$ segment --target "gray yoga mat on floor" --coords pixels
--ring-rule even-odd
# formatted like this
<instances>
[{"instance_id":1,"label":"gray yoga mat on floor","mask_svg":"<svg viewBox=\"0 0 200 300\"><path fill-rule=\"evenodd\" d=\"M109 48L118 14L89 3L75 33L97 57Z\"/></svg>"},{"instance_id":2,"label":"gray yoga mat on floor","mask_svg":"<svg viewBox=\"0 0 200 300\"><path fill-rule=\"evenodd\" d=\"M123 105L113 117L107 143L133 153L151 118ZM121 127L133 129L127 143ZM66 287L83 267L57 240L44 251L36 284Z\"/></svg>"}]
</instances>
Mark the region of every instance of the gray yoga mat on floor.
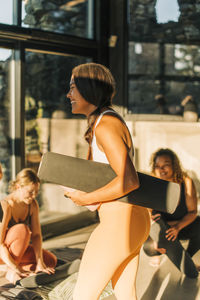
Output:
<instances>
[{"instance_id":1,"label":"gray yoga mat on floor","mask_svg":"<svg viewBox=\"0 0 200 300\"><path fill-rule=\"evenodd\" d=\"M36 275L29 276L18 281L17 283L22 286L26 288L35 288L38 286L45 285L50 283L67 277L71 275L76 272L78 272L80 263L80 259L77 259L71 262L68 262L62 265L55 268L55 273L50 275L46 273L43 272L35 274Z\"/></svg>"},{"instance_id":2,"label":"gray yoga mat on floor","mask_svg":"<svg viewBox=\"0 0 200 300\"><path fill-rule=\"evenodd\" d=\"M43 156L39 166L38 175L41 180L52 183L76 189L87 192L90 192L103 186L110 182L116 175L112 168L107 164L91 161L73 157L51 152L47 152ZM150 208L164 212L173 213L178 203L180 195L180 188L179 184L159 179L143 173L138 172L139 182L140 180L140 186L138 189L131 192L125 196L117 200Z\"/></svg>"},{"instance_id":3,"label":"gray yoga mat on floor","mask_svg":"<svg viewBox=\"0 0 200 300\"><path fill-rule=\"evenodd\" d=\"M178 269L188 277L192 278L196 278L198 276L198 272L192 259L190 256L181 244L179 240L177 239L174 241L168 241L166 237L165 236L166 230L171 227L165 223L162 219L159 219L159 220L153 223L151 227L150 233L150 237L155 241L158 243L159 248L163 248L166 249L166 254L168 257L174 264Z\"/></svg>"}]
</instances>

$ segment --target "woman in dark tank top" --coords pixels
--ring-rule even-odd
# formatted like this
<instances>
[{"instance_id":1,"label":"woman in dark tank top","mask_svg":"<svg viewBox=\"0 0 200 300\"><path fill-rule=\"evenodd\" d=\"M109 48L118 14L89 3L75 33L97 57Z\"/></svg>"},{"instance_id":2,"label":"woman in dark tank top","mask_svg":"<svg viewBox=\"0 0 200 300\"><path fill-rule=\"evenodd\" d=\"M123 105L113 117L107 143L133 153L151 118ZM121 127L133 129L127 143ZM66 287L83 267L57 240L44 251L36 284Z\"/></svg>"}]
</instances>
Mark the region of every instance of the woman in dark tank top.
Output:
<instances>
[{"instance_id":1,"label":"woman in dark tank top","mask_svg":"<svg viewBox=\"0 0 200 300\"><path fill-rule=\"evenodd\" d=\"M30 212L31 206L29 203L28 208L28 213L25 219L20 221L20 223L15 221L15 220L12 215L11 218L9 222L7 227L10 228L13 226L17 225L18 224L24 224L28 226L30 229L31 223L31 217Z\"/></svg>"},{"instance_id":2,"label":"woman in dark tank top","mask_svg":"<svg viewBox=\"0 0 200 300\"><path fill-rule=\"evenodd\" d=\"M197 214L197 198L195 186L191 178L183 171L181 167L180 162L176 154L172 150L165 148L167 149L160 149L152 154L151 162L152 174L157 177L166 180L175 182L181 184L181 193L179 203L176 209L173 214L170 214L157 211L152 211L151 216L153 221L157 221L161 219L171 227L167 231L163 233L169 241L175 241L176 239L185 240L189 240L187 251L191 257L200 249L200 218ZM159 248L155 242L153 243L150 236L144 245L144 252L152 257L150 264L155 266L159 265L160 261L160 254L164 254L166 251L159 242ZM200 266L196 266L199 272L200 270Z\"/></svg>"},{"instance_id":3,"label":"woman in dark tank top","mask_svg":"<svg viewBox=\"0 0 200 300\"><path fill-rule=\"evenodd\" d=\"M40 183L39 179L33 170L27 168L18 173L15 181L13 181L10 187L10 194L5 199L0 202L3 210L3 215L0 234L0 263L3 263L7 265L7 270L6 277L10 282L14 283L19 279L26 277L31 273L36 273L42 271L49 274L54 273L54 267L56 266L57 260L53 254L47 251L42 249L42 238L39 219L39 207L35 198L37 195L39 189Z\"/></svg>"}]
</instances>

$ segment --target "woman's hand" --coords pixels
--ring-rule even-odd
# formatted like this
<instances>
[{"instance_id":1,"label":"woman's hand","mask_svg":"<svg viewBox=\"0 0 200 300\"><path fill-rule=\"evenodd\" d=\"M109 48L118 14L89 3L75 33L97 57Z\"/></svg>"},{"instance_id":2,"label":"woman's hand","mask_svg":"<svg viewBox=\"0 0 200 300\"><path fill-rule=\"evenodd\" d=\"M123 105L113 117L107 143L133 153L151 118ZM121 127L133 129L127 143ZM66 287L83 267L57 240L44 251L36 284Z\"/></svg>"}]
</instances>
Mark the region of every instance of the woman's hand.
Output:
<instances>
[{"instance_id":1,"label":"woman's hand","mask_svg":"<svg viewBox=\"0 0 200 300\"><path fill-rule=\"evenodd\" d=\"M152 214L151 217L152 221L158 221L160 219L161 215L162 214L158 213L156 214Z\"/></svg>"},{"instance_id":2,"label":"woman's hand","mask_svg":"<svg viewBox=\"0 0 200 300\"><path fill-rule=\"evenodd\" d=\"M173 225L167 230L166 231L166 237L169 241L172 240L170 241L175 241L177 237L180 230L178 227L178 224L174 225Z\"/></svg>"},{"instance_id":3,"label":"woman's hand","mask_svg":"<svg viewBox=\"0 0 200 300\"><path fill-rule=\"evenodd\" d=\"M25 278L29 276L31 274L29 273L31 272L27 271L24 270L20 268L15 271L17 275L18 275L22 278Z\"/></svg>"},{"instance_id":4,"label":"woman's hand","mask_svg":"<svg viewBox=\"0 0 200 300\"><path fill-rule=\"evenodd\" d=\"M69 198L77 205L82 206L89 205L89 203L87 203L84 201L84 197L87 193L82 191L76 190L72 191L65 191L64 195Z\"/></svg>"},{"instance_id":5,"label":"woman's hand","mask_svg":"<svg viewBox=\"0 0 200 300\"><path fill-rule=\"evenodd\" d=\"M50 267L47 267L44 262L38 262L35 270L35 273L43 272L49 274L53 274L55 273L55 269Z\"/></svg>"},{"instance_id":6,"label":"woman's hand","mask_svg":"<svg viewBox=\"0 0 200 300\"><path fill-rule=\"evenodd\" d=\"M166 249L164 248L158 248L158 243L155 242L155 241L153 242L154 248L155 250L162 254L165 254L166 253Z\"/></svg>"}]
</instances>

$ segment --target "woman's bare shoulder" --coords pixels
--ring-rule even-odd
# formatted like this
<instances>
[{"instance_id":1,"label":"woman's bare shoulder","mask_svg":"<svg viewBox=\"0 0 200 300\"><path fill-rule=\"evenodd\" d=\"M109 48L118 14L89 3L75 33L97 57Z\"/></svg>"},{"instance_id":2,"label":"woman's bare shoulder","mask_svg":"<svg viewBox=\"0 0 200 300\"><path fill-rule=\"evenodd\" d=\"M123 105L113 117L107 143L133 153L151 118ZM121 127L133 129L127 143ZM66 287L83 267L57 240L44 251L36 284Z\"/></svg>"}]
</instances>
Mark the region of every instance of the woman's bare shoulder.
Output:
<instances>
[{"instance_id":1,"label":"woman's bare shoulder","mask_svg":"<svg viewBox=\"0 0 200 300\"><path fill-rule=\"evenodd\" d=\"M12 207L13 207L14 203L14 202L11 196L9 194L7 197L2 200L1 201L1 205L3 209L8 209Z\"/></svg>"},{"instance_id":2,"label":"woman's bare shoulder","mask_svg":"<svg viewBox=\"0 0 200 300\"><path fill-rule=\"evenodd\" d=\"M186 174L185 173L183 180L184 184L187 186L192 186L193 185L193 181L191 177Z\"/></svg>"},{"instance_id":3,"label":"woman's bare shoulder","mask_svg":"<svg viewBox=\"0 0 200 300\"><path fill-rule=\"evenodd\" d=\"M186 193L196 195L196 189L193 179L187 175L184 176L184 181L185 189Z\"/></svg>"},{"instance_id":4,"label":"woman's bare shoulder","mask_svg":"<svg viewBox=\"0 0 200 300\"><path fill-rule=\"evenodd\" d=\"M114 114L110 115L106 114L107 115L104 115L94 131L101 134L102 133L105 131L106 132L112 132L116 130L117 130L119 134L119 132L124 130L125 123L118 115Z\"/></svg>"}]
</instances>

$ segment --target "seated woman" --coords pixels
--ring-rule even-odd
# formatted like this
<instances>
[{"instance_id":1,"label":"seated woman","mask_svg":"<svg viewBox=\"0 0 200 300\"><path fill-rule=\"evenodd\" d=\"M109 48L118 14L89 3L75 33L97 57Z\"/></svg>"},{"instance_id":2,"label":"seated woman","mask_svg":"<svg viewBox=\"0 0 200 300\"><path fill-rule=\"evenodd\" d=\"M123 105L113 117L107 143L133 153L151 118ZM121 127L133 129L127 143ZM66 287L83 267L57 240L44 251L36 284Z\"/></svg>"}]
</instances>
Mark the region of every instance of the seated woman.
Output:
<instances>
[{"instance_id":1,"label":"seated woman","mask_svg":"<svg viewBox=\"0 0 200 300\"><path fill-rule=\"evenodd\" d=\"M19 279L27 276L32 273L36 273L41 271L50 274L54 273L54 269L58 259L51 253L42 249L42 238L39 217L39 207L35 198L37 195L39 189L40 183L39 179L32 169L26 168L17 174L16 180L11 183L10 189L10 193L1 203L3 211L3 216L0 228L0 263L3 263L7 265L7 270L6 277L10 282L14 283ZM31 240L33 244L29 244Z\"/></svg>"},{"instance_id":2,"label":"seated woman","mask_svg":"<svg viewBox=\"0 0 200 300\"><path fill-rule=\"evenodd\" d=\"M171 227L164 233L167 239L173 241L177 239L184 240L189 240L187 251L191 257L200 249L200 218L197 214L197 199L196 190L193 182L191 178L183 171L181 167L180 162L177 156L172 150L168 149L160 149L152 155L151 162L152 174L161 179L175 182L181 184L181 194L179 203L174 213L170 214L157 211L151 211L152 221L158 221L160 218ZM160 255L165 253L166 249L162 247L162 243L158 243L158 245L149 237L144 246L144 250L146 254L153 257L150 262L150 264L155 266L159 265L160 261ZM197 266L198 271L200 271L200 266Z\"/></svg>"}]
</instances>

